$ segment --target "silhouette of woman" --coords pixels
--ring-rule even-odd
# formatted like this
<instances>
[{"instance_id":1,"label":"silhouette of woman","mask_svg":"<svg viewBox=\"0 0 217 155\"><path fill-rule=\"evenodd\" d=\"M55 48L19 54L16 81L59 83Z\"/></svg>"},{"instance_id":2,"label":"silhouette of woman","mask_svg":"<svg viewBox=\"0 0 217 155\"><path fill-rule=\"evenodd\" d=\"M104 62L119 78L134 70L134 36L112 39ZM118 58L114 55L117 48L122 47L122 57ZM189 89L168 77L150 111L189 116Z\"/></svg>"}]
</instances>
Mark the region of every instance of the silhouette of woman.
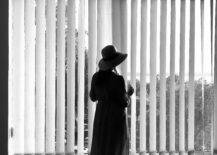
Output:
<instances>
[{"instance_id":1,"label":"silhouette of woman","mask_svg":"<svg viewBox=\"0 0 217 155\"><path fill-rule=\"evenodd\" d=\"M90 97L92 101L98 101L96 109L94 121L92 143L90 155L129 155L129 143L128 145L129 140L127 123L125 109L129 104L130 100L130 96L133 94L134 90L131 85L128 85L128 91L126 91L125 86L125 82L123 76L119 75L116 70L115 67L125 60L128 54L123 54L116 51L115 47L112 45L108 45L101 50L102 58L98 64L99 70L93 75L91 84Z\"/></svg>"}]
</instances>

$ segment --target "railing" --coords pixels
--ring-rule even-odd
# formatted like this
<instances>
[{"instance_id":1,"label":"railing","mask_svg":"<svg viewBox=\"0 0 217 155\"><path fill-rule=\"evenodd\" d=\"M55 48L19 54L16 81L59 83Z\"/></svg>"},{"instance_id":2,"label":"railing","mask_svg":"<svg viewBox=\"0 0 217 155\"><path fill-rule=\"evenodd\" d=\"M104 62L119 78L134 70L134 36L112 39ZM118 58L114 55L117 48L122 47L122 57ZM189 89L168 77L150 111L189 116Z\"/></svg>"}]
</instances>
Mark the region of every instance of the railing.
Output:
<instances>
[{"instance_id":1,"label":"railing","mask_svg":"<svg viewBox=\"0 0 217 155\"><path fill-rule=\"evenodd\" d=\"M202 111L201 121L203 122L202 136L203 142L202 146L204 151L205 130L204 126L207 100L205 100L206 90L208 86L213 87L213 77L215 78L214 85L215 99L212 103L213 109L209 115L211 123L210 145L215 154L217 149L217 103L217 69L213 69L214 52L217 39L214 35L215 29L214 25L217 20L215 14L215 1L203 0L92 0L10 0L9 13L9 42L10 46L9 61L9 154L48 153L74 153L83 154L90 151L95 104L87 97L92 74L97 70L97 63L100 58L100 51L106 44L113 44L122 52L128 53L129 57L121 66L121 72L125 79L130 81L137 93L132 96L132 102L129 108L130 146L130 152L134 154L138 153L142 154L169 153L174 154L178 152L182 154L195 152L195 133L197 129L195 109L198 104L195 92L197 88L197 73L202 78L200 87L201 91L201 97L200 104ZM211 84L207 86L204 81L208 73L210 77ZM139 89L136 80L140 78ZM215 53L215 66L217 62L217 58ZM178 74L178 83L176 78Z\"/></svg>"}]
</instances>

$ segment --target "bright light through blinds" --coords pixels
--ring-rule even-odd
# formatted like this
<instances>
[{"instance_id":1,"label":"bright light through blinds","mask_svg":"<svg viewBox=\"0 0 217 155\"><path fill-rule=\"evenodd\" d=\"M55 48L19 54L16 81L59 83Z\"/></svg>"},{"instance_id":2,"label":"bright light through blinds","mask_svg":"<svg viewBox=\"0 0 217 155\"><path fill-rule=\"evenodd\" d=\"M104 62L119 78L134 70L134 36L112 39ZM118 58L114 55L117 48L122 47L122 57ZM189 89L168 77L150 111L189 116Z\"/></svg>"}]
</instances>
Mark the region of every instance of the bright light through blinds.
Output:
<instances>
[{"instance_id":1,"label":"bright light through blinds","mask_svg":"<svg viewBox=\"0 0 217 155\"><path fill-rule=\"evenodd\" d=\"M203 59L204 63L202 66L201 44L201 6L200 1L196 1L195 18L196 25L195 30L195 80L201 79L202 75L202 67L204 68L204 73L203 75L205 80L209 82L212 80L211 73L212 68L211 63L211 33L210 26L211 28L210 7L209 2L205 0L204 9L204 55ZM176 34L175 60L176 64L175 65L175 71L176 75L179 75L179 71L180 41L180 0L177 0L176 7ZM185 44L186 42L185 51L186 55L185 64L185 80L188 80L189 68L188 69L189 63L189 40L190 8L190 1L186 1L186 35ZM170 60L170 22L171 14L170 16L171 6L171 0L168 0L167 3L168 10L167 17L167 49L166 54L167 52L166 60L167 58L166 67L166 76L169 76L170 68L169 60ZM160 66L159 61L160 63L160 50L159 45L160 39L160 33L159 29L160 21L160 0L158 0L158 8L157 19L158 24L157 33L158 37L157 50L157 74L159 74ZM140 51L136 51L137 53L137 77L139 80L140 68ZM148 33L150 30L150 0L148 0L148 10L149 8L148 15ZM140 46L140 26L138 27L138 46ZM130 55L128 55L128 73L128 77L130 72ZM138 9L138 25L140 25L140 17L142 17ZM150 72L147 66L147 80L149 80L148 76ZM150 42L148 40L147 47L147 51L149 51L149 46ZM147 52L147 58L149 58L149 52ZM130 14L127 19L130 21ZM149 64L149 60L147 60L147 64ZM149 39L149 33L148 36Z\"/></svg>"}]
</instances>

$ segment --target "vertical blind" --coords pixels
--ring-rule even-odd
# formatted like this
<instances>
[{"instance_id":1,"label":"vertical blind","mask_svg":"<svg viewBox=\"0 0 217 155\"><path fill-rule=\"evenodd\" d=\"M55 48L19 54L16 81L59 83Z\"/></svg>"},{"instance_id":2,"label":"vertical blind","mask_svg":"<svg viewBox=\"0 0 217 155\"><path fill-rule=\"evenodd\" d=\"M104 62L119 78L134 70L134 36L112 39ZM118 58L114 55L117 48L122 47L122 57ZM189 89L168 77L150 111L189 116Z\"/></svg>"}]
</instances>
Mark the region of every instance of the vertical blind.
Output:
<instances>
[{"instance_id":1,"label":"vertical blind","mask_svg":"<svg viewBox=\"0 0 217 155\"><path fill-rule=\"evenodd\" d=\"M27 153L74 153L83 154L90 151L91 145L94 115L96 103L92 103L88 96L92 76L98 69L97 64L101 57L101 50L105 45L114 44L118 50L128 54L128 58L120 67L120 71L126 82L130 82L136 91L132 97L131 105L127 108L130 139L130 150L132 154L139 153L144 154L148 152L152 154L169 152L173 154L177 152L184 153L197 151L198 135L202 137L202 143L199 142L199 148L206 149L206 141L211 142L209 150L217 150L217 122L217 103L216 99L217 93L216 67L217 59L215 52L217 41L215 28L217 21L215 2L210 0L86 0L10 0L9 16L9 42L10 46L9 57L9 154ZM201 107L202 111L197 112L197 107ZM202 122L202 130L201 128L197 122ZM214 89L214 94L210 93ZM208 126L206 121L210 121ZM210 113L206 112L211 109Z\"/></svg>"}]
</instances>

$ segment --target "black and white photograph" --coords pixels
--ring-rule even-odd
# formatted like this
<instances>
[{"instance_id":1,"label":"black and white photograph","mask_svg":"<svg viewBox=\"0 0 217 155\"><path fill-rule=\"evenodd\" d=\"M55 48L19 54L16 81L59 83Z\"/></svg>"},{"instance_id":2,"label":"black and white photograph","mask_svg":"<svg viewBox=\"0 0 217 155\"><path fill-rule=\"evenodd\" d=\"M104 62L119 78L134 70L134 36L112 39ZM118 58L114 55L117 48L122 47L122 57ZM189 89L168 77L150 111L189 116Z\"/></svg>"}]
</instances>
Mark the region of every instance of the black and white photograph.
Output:
<instances>
[{"instance_id":1,"label":"black and white photograph","mask_svg":"<svg viewBox=\"0 0 217 155\"><path fill-rule=\"evenodd\" d=\"M6 0L6 4L0 4L1 16L0 29L2 40L0 44L1 54L1 97L0 132L0 155L217 155L217 0L211 0Z\"/></svg>"}]
</instances>

